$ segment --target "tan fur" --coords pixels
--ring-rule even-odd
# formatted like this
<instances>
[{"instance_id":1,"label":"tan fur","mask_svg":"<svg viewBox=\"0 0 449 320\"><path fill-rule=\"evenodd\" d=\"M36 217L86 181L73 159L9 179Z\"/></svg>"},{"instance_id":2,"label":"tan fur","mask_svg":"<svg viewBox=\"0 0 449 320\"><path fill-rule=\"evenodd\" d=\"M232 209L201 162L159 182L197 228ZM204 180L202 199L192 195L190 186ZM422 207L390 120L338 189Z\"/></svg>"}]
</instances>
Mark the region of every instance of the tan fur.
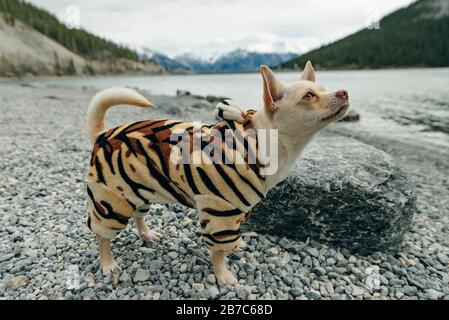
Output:
<instances>
[{"instance_id":1,"label":"tan fur","mask_svg":"<svg viewBox=\"0 0 449 320\"><path fill-rule=\"evenodd\" d=\"M87 119L87 123L89 134L92 144L94 143L97 137L104 129L104 118L107 110L111 107L117 105L129 105L143 107L157 107L133 90L125 88L109 88L96 94L92 100L88 108Z\"/></svg>"},{"instance_id":2,"label":"tan fur","mask_svg":"<svg viewBox=\"0 0 449 320\"><path fill-rule=\"evenodd\" d=\"M264 97L271 95L265 92L276 92L279 98L274 100L275 108L267 108L267 100L265 104L264 112L258 112L254 115L255 129L277 129L279 136L279 171L274 175L267 177L268 188L272 187L284 179L306 146L318 131L333 122L344 116L349 107L349 103L348 99L341 99L336 96L339 91L333 92L326 92L322 86L315 83L315 74L311 63L308 62L298 81L286 84L278 81L272 71L267 67L261 67L261 72L266 73L265 77L272 79L264 82L276 87L277 88L264 88ZM304 100L303 97L309 90L318 96L310 100ZM339 114L334 113L341 107Z\"/></svg>"}]
</instances>

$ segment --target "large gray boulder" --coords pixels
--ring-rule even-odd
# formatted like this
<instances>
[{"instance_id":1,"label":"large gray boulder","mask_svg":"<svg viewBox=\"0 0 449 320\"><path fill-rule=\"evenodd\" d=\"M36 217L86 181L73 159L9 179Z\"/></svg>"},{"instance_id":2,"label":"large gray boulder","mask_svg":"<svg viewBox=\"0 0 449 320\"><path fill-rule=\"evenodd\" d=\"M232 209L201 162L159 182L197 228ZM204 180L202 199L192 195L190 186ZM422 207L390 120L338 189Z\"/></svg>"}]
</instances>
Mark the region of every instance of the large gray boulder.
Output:
<instances>
[{"instance_id":1,"label":"large gray boulder","mask_svg":"<svg viewBox=\"0 0 449 320\"><path fill-rule=\"evenodd\" d=\"M316 139L307 148L288 178L272 189L264 200L255 207L249 221L243 229L301 240L309 238L321 241L365 255L375 251L384 251L393 252L399 249L404 234L410 226L415 206L415 197L414 186L408 177L387 153L350 138L340 137L321 137Z\"/></svg>"}]
</instances>

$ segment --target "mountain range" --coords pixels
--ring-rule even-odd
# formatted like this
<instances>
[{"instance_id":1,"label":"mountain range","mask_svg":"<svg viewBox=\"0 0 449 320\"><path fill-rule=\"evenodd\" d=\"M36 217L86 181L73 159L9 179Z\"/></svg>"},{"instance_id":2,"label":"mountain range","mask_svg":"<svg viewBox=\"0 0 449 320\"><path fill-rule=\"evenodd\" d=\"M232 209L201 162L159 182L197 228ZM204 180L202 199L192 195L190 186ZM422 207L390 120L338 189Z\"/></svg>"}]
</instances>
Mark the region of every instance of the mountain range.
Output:
<instances>
[{"instance_id":1,"label":"mountain range","mask_svg":"<svg viewBox=\"0 0 449 320\"><path fill-rule=\"evenodd\" d=\"M257 71L262 64L268 65L274 67L299 55L295 53L276 53L254 52L241 49L238 49L218 56L211 59L204 59L198 58L190 54L186 54L176 57L175 59L182 64L187 66L192 70L197 72L210 73L233 72L246 72Z\"/></svg>"},{"instance_id":2,"label":"mountain range","mask_svg":"<svg viewBox=\"0 0 449 320\"><path fill-rule=\"evenodd\" d=\"M171 58L164 54L141 46L131 45L130 48L136 51L139 55L141 59L145 60L149 59L159 64L171 72L186 72L215 73L238 72L246 72L257 71L262 63L274 67L298 55L295 53L275 53L255 52L242 49L237 49L227 53L217 55L207 58L198 57L191 53L187 53Z\"/></svg>"},{"instance_id":3,"label":"mountain range","mask_svg":"<svg viewBox=\"0 0 449 320\"><path fill-rule=\"evenodd\" d=\"M146 47L135 44L131 44L127 46L132 50L136 52L141 60L146 61L153 61L157 63L163 67L168 71L173 72L187 72L189 69L189 67L185 65L174 59L173 59L162 53L148 48Z\"/></svg>"},{"instance_id":4,"label":"mountain range","mask_svg":"<svg viewBox=\"0 0 449 320\"><path fill-rule=\"evenodd\" d=\"M449 66L449 0L419 0L406 7L389 14L379 21L378 27L366 28L335 42L304 54L299 57L281 64L281 68L300 68L310 59L316 67L328 69L345 69L407 67L438 67Z\"/></svg>"}]
</instances>

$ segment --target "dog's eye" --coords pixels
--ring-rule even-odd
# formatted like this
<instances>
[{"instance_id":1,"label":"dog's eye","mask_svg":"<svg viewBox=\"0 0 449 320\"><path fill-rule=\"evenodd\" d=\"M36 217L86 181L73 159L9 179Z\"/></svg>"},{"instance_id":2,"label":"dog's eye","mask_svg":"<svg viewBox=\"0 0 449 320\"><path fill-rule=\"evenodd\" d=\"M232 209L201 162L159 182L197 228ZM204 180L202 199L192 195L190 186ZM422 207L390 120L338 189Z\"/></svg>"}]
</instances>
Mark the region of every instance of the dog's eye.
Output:
<instances>
[{"instance_id":1,"label":"dog's eye","mask_svg":"<svg viewBox=\"0 0 449 320\"><path fill-rule=\"evenodd\" d=\"M315 98L315 94L312 92L307 92L303 97L303 99L308 100L313 98L314 96Z\"/></svg>"}]
</instances>

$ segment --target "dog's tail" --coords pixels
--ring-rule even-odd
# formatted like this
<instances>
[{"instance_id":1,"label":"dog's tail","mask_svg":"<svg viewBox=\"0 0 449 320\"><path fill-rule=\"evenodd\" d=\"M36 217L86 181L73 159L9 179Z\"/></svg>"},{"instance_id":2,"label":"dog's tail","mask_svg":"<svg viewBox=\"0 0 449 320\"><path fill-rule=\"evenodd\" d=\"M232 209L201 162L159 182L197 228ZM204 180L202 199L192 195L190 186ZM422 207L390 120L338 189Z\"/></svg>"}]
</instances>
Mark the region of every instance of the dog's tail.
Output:
<instances>
[{"instance_id":1,"label":"dog's tail","mask_svg":"<svg viewBox=\"0 0 449 320\"><path fill-rule=\"evenodd\" d=\"M126 88L110 88L99 92L93 97L89 105L87 115L87 123L89 135L93 145L99 134L104 130L104 118L107 110L111 107L117 105L130 105L142 107L157 107L145 98L134 90Z\"/></svg>"}]
</instances>

